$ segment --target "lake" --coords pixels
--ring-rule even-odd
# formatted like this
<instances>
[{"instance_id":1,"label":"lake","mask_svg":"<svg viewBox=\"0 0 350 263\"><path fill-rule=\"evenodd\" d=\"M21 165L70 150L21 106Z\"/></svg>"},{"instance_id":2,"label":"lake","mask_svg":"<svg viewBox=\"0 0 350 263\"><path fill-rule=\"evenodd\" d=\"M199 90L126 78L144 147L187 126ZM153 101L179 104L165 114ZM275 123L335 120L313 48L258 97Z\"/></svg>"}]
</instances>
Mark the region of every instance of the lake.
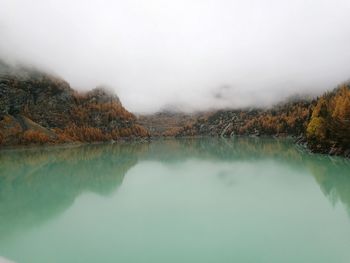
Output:
<instances>
[{"instance_id":1,"label":"lake","mask_svg":"<svg viewBox=\"0 0 350 263\"><path fill-rule=\"evenodd\" d=\"M48 147L28 149L0 150L0 257L9 262L30 263L81 262L164 263L247 262L350 263L350 162L342 158L310 154L286 139L234 138L230 139L204 138L200 139L162 140L146 143L130 143L65 147Z\"/></svg>"}]
</instances>

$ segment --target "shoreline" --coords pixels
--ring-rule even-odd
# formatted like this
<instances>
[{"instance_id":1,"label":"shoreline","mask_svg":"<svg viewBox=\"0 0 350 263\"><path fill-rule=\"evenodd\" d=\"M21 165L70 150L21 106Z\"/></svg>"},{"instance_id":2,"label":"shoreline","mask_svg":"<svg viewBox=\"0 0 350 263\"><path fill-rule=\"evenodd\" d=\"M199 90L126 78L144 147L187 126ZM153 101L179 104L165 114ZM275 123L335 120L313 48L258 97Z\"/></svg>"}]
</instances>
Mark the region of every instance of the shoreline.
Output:
<instances>
[{"instance_id":1,"label":"shoreline","mask_svg":"<svg viewBox=\"0 0 350 263\"><path fill-rule=\"evenodd\" d=\"M136 143L150 143L154 141L170 140L193 139L199 139L203 138L218 139L228 140L238 138L265 139L269 139L278 140L280 139L293 141L293 144L300 147L306 151L311 154L315 154L326 155L330 157L336 156L341 157L346 159L350 159L350 150L344 150L340 148L332 147L327 151L328 147L323 147L322 151L318 151L308 146L307 141L305 137L289 135L258 135L260 136L252 135L236 135L228 137L217 136L203 135L196 135L194 136L151 136L147 138L125 138L115 141L106 141L84 142L72 142L40 144L20 145L6 145L0 146L0 151L23 150L33 150L46 148L47 149L68 148L72 148L85 146L90 145L111 145L115 144ZM334 151L334 148L339 149Z\"/></svg>"},{"instance_id":2,"label":"shoreline","mask_svg":"<svg viewBox=\"0 0 350 263\"><path fill-rule=\"evenodd\" d=\"M30 144L26 145L22 144L12 145L0 145L0 153L1 151L10 150L24 150L48 148L72 148L84 146L89 145L101 145L106 144L104 145L122 144L130 142L135 143L135 142L142 143L150 142L151 140L147 139L137 138L133 139L121 139L117 141L105 141L83 142L67 142L59 143L61 142L56 143L34 144Z\"/></svg>"}]
</instances>

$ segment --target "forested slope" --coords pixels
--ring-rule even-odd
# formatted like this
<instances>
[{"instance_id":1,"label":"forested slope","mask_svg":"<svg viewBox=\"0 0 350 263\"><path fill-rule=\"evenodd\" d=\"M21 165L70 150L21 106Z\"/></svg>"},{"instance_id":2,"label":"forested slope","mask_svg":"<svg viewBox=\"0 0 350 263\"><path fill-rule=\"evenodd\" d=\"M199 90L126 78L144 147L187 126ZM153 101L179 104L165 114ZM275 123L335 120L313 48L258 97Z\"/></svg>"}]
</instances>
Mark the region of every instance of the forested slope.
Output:
<instances>
[{"instance_id":1,"label":"forested slope","mask_svg":"<svg viewBox=\"0 0 350 263\"><path fill-rule=\"evenodd\" d=\"M59 143L66 142L87 142L117 140L123 138L143 137L148 136L148 131L136 123L136 117L125 109L117 96L100 87L85 93L79 93L71 88L67 82L58 77L31 68L10 66L0 61L0 145Z\"/></svg>"}]
</instances>

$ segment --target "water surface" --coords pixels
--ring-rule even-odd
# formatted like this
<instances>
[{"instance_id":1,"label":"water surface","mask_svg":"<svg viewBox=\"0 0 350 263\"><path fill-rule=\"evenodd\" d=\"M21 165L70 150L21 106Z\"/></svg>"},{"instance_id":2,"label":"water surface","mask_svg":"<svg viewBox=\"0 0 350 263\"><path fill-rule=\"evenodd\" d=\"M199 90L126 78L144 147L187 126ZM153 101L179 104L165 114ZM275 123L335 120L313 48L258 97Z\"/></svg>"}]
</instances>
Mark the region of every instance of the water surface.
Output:
<instances>
[{"instance_id":1,"label":"water surface","mask_svg":"<svg viewBox=\"0 0 350 263\"><path fill-rule=\"evenodd\" d=\"M241 138L228 140L218 139L175 140L157 141L147 144L127 143L119 145L96 145L62 148L42 148L0 151L0 256L15 262L45 263L50 262L111 262L142 263L247 262L350 263L350 165L348 160L318 155L310 155L287 140Z\"/></svg>"}]
</instances>

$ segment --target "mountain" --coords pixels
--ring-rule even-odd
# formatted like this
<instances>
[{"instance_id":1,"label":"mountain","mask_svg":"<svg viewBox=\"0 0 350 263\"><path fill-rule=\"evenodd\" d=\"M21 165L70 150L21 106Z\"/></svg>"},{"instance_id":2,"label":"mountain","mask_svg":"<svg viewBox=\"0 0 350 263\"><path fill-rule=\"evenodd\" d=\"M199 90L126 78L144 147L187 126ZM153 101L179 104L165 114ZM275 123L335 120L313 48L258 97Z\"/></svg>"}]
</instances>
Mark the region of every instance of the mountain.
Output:
<instances>
[{"instance_id":1,"label":"mountain","mask_svg":"<svg viewBox=\"0 0 350 263\"><path fill-rule=\"evenodd\" d=\"M32 68L21 66L11 66L0 60L0 145L36 144L72 142L87 142L117 140L124 138L147 137L149 131L136 123L136 117L123 107L118 97L101 87L85 93L80 93L72 89L68 83L59 77Z\"/></svg>"},{"instance_id":2,"label":"mountain","mask_svg":"<svg viewBox=\"0 0 350 263\"><path fill-rule=\"evenodd\" d=\"M290 136L297 137L297 142L306 146L313 152L324 153L334 155L342 155L350 158L350 83L346 83L327 93L322 96L311 100L301 98L284 103L281 103L269 109L251 109L221 110L213 113L206 117L199 118L191 124L185 126L177 132L176 137L191 136L213 136L230 137L236 135L240 135L259 136L263 135L270 136Z\"/></svg>"},{"instance_id":3,"label":"mountain","mask_svg":"<svg viewBox=\"0 0 350 263\"><path fill-rule=\"evenodd\" d=\"M203 136L208 135L212 136L231 137L235 135L249 135L258 136L262 135L273 136L288 136L286 135L298 136L302 134L306 128L308 120L310 117L310 107L314 102L306 100L301 100L299 101L291 102L273 107L269 109L260 109L256 108L227 110L220 110L213 113L206 118L203 117L199 119L193 124L183 128L183 130L177 135L182 136L198 135Z\"/></svg>"},{"instance_id":4,"label":"mountain","mask_svg":"<svg viewBox=\"0 0 350 263\"><path fill-rule=\"evenodd\" d=\"M72 89L68 83L59 77L31 68L23 66L12 66L0 60L0 145L43 144L52 144L70 142L88 142L105 141L156 136L174 136L178 137L193 136L214 136L229 137L238 135L261 136L292 136L297 138L297 142L306 146L314 152L350 156L350 83L344 84L318 98L313 99L300 97L278 104L270 108L253 108L204 112L188 114L172 110L167 110L151 115L142 115L137 118L123 107L118 97L101 86L87 93L80 93Z\"/></svg>"}]
</instances>

